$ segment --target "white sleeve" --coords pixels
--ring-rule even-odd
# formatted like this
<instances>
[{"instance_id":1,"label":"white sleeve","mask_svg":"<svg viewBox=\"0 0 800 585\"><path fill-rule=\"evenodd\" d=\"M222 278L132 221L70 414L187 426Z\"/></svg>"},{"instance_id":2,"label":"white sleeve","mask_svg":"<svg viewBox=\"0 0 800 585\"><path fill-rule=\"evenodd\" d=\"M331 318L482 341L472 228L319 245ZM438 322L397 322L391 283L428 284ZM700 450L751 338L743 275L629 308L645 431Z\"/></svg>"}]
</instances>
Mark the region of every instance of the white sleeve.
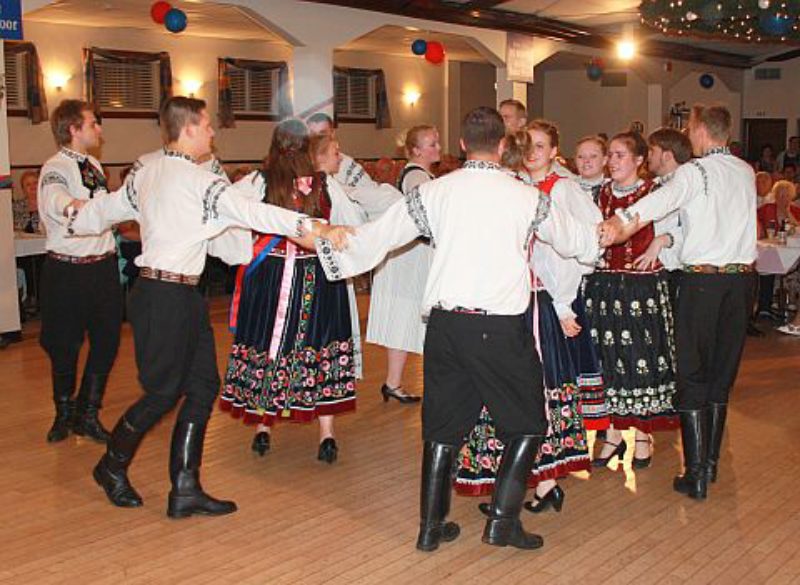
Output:
<instances>
[{"instance_id":1,"label":"white sleeve","mask_svg":"<svg viewBox=\"0 0 800 585\"><path fill-rule=\"evenodd\" d=\"M87 201L81 209L70 217L67 228L69 235L95 235L103 233L114 225L125 221L138 220L139 216L134 186L131 180L114 192L99 196Z\"/></svg>"},{"instance_id":2,"label":"white sleeve","mask_svg":"<svg viewBox=\"0 0 800 585\"><path fill-rule=\"evenodd\" d=\"M356 233L348 238L348 248L341 251L335 251L328 240L318 238L315 243L319 259L329 280L339 280L358 275L371 269L381 262L387 253L408 243L420 236L430 236L429 231L425 231L412 219L409 210L413 203L403 200L396 203L386 211L381 218L356 228ZM414 192L408 197L422 197Z\"/></svg>"},{"instance_id":3,"label":"white sleeve","mask_svg":"<svg viewBox=\"0 0 800 585\"><path fill-rule=\"evenodd\" d=\"M626 223L630 223L638 213L641 224L661 219L670 213L682 207L695 195L705 193L705 187L703 173L705 172L701 164L695 160L684 164L677 169L673 178L660 188L650 193L635 204L625 209L616 210L617 215Z\"/></svg>"},{"instance_id":4,"label":"white sleeve","mask_svg":"<svg viewBox=\"0 0 800 585\"><path fill-rule=\"evenodd\" d=\"M311 231L311 221L309 217L277 206L261 203L240 192L241 184L230 185L220 178L216 178L214 182L207 186L204 197L204 217L206 221L210 219L221 221L229 227L249 228L259 232L295 237L302 237L306 232Z\"/></svg>"},{"instance_id":5,"label":"white sleeve","mask_svg":"<svg viewBox=\"0 0 800 585\"><path fill-rule=\"evenodd\" d=\"M551 245L558 254L565 258L574 258L585 264L594 264L599 257L601 250L599 246L597 230L597 224L579 221L568 212L562 209L549 198L540 196L535 218L530 229L543 241Z\"/></svg>"},{"instance_id":6,"label":"white sleeve","mask_svg":"<svg viewBox=\"0 0 800 585\"><path fill-rule=\"evenodd\" d=\"M374 184L367 186L346 190L348 198L359 205L364 211L370 221L377 219L398 201L403 198L403 194L391 185L387 184Z\"/></svg>"},{"instance_id":7,"label":"white sleeve","mask_svg":"<svg viewBox=\"0 0 800 585\"><path fill-rule=\"evenodd\" d=\"M668 234L672 237L672 246L662 248L659 254L659 259L668 270L680 266L680 254L685 236L680 223L680 211L675 211L654 223L654 232L656 236Z\"/></svg>"},{"instance_id":8,"label":"white sleeve","mask_svg":"<svg viewBox=\"0 0 800 585\"><path fill-rule=\"evenodd\" d=\"M63 214L64 209L73 199L69 192L69 184L64 172L60 169L45 166L42 173L39 183L38 192L38 205L40 216L45 216L59 223L64 223L66 219Z\"/></svg>"}]
</instances>

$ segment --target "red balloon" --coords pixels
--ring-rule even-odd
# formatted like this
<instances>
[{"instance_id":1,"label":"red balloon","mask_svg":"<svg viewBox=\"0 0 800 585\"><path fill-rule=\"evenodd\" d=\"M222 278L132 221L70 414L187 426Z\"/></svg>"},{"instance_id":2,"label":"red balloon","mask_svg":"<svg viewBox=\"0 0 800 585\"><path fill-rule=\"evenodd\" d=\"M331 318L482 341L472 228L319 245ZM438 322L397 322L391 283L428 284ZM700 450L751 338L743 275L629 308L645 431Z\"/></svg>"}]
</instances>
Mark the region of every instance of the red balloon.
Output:
<instances>
[{"instance_id":1,"label":"red balloon","mask_svg":"<svg viewBox=\"0 0 800 585\"><path fill-rule=\"evenodd\" d=\"M436 41L429 41L427 45L427 50L425 54L425 59L429 62L435 64L439 64L443 62L445 57L445 51L444 47L440 42Z\"/></svg>"},{"instance_id":2,"label":"red balloon","mask_svg":"<svg viewBox=\"0 0 800 585\"><path fill-rule=\"evenodd\" d=\"M173 7L167 2L161 0L152 4L150 12L153 21L159 24L163 24L165 20L166 15Z\"/></svg>"}]
</instances>

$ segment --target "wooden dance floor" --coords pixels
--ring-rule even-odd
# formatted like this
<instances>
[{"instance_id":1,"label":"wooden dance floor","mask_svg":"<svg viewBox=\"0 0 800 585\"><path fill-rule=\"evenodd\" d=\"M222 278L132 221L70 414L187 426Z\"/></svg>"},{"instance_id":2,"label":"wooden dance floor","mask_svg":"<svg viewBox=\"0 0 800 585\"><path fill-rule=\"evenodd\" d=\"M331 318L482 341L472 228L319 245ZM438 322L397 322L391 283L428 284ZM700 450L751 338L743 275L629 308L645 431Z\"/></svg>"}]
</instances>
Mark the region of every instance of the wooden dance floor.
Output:
<instances>
[{"instance_id":1,"label":"wooden dance floor","mask_svg":"<svg viewBox=\"0 0 800 585\"><path fill-rule=\"evenodd\" d=\"M366 379L359 385L358 412L336 419L340 459L332 466L316 461L317 425L280 425L273 436L273 451L261 459L249 451L253 430L216 409L210 422L202 476L205 488L213 495L236 500L240 511L228 517L170 520L164 515L169 487L167 460L173 414L149 434L131 468L131 480L146 501L143 509L114 509L91 477L91 469L103 451L100 445L75 437L51 446L44 441L53 413L47 358L36 342L37 323L25 330L25 340L0 352L0 446L0 582L20 584L59 583L234 583L238 584L317 583L583 583L800 583L800 500L795 492L800 478L799 403L800 340L771 333L765 338L750 339L732 403L719 480L704 504L672 492L672 476L679 467L678 433L658 433L653 467L634 473L630 467L631 447L622 466L573 476L562 482L567 495L563 512L534 515L523 511L525 527L545 536L545 548L528 552L484 546L480 540L483 523L474 498L455 497L451 517L462 525L462 537L431 554L416 552L420 455L420 407L383 403L378 392L385 368L384 353L372 345L366 348ZM139 394L130 327L126 325L102 416L108 427ZM219 366L224 367L230 336L225 326L226 301L213 302ZM421 360L410 360L405 386L421 392Z\"/></svg>"}]
</instances>

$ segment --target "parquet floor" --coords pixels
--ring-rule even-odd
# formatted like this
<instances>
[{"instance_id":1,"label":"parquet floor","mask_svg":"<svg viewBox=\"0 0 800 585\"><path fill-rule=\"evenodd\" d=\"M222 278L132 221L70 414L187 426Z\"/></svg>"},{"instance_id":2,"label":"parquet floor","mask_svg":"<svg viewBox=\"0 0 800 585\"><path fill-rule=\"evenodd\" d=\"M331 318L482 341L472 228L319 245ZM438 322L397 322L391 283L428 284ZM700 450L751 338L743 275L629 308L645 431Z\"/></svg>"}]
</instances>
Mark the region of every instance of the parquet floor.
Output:
<instances>
[{"instance_id":1,"label":"parquet floor","mask_svg":"<svg viewBox=\"0 0 800 585\"><path fill-rule=\"evenodd\" d=\"M731 408L720 474L707 502L697 503L671 492L671 478L680 465L676 432L657 434L654 466L634 474L630 467L630 448L624 466L575 475L563 482L568 497L562 514L524 515L525 526L544 535L546 548L531 552L492 548L479 542L483 523L474 499L456 497L452 517L462 525L462 537L431 555L414 549L418 518L419 407L382 403L378 391L385 365L383 352L373 346L366 346L366 380L360 385L358 412L336 419L340 460L331 467L316 461L317 425L282 425L273 435L273 451L261 460L248 450L253 430L217 410L211 419L203 468L203 483L210 493L238 501L240 512L224 518L196 518L174 521L165 518L168 444L173 417L169 417L147 437L131 470L132 481L146 501L143 509L113 509L90 476L102 447L75 437L53 446L43 440L52 418L48 361L37 344L35 323L23 340L0 354L0 583L194 583L276 584L281 583L483 583L800 583L800 501L798 494L800 451L795 441L800 431L798 372L800 368L800 340L776 335L749 340ZM130 329L127 324L102 416L109 427L138 394ZM231 339L224 325L226 302L217 301L213 310L221 368ZM421 361L410 360L405 386L421 391Z\"/></svg>"}]
</instances>

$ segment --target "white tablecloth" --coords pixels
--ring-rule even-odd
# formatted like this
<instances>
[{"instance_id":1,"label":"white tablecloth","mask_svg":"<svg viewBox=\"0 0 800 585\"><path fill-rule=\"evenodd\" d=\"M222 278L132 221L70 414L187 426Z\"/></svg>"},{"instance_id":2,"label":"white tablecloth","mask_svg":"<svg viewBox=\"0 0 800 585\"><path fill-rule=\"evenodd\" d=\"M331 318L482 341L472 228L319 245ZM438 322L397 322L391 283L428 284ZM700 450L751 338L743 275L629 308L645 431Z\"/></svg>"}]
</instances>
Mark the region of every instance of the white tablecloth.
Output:
<instances>
[{"instance_id":1,"label":"white tablecloth","mask_svg":"<svg viewBox=\"0 0 800 585\"><path fill-rule=\"evenodd\" d=\"M758 241L758 257L756 265L757 272L761 274L769 274L784 275L792 271L797 265L800 260L800 247L791 247L768 240Z\"/></svg>"},{"instance_id":2,"label":"white tablecloth","mask_svg":"<svg viewBox=\"0 0 800 585\"><path fill-rule=\"evenodd\" d=\"M45 254L46 250L45 246L46 242L46 237L38 234L32 234L15 232L14 236L15 252L16 257L21 257Z\"/></svg>"}]
</instances>

